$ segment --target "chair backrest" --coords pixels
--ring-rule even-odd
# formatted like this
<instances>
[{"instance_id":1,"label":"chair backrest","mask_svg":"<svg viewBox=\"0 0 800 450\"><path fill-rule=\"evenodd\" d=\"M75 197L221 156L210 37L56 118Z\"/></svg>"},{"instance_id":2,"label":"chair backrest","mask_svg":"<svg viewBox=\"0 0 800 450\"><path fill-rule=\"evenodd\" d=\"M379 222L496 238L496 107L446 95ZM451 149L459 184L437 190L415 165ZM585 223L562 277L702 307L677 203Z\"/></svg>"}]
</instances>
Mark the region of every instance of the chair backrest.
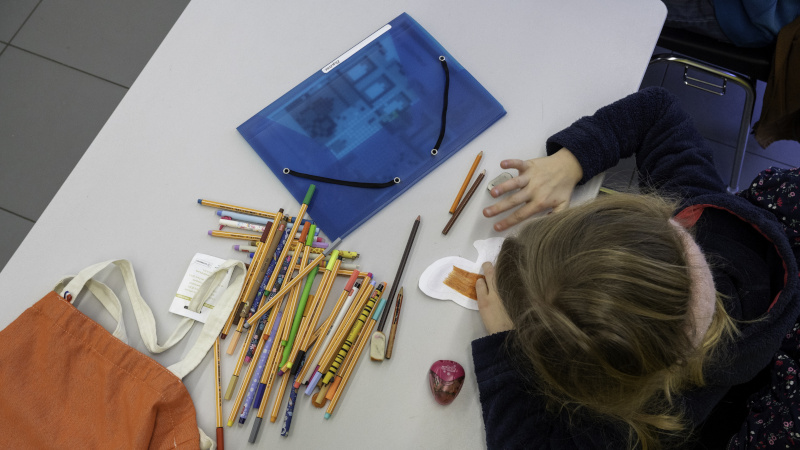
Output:
<instances>
[{"instance_id":1,"label":"chair backrest","mask_svg":"<svg viewBox=\"0 0 800 450\"><path fill-rule=\"evenodd\" d=\"M769 46L758 48L749 48L739 47L732 44L720 42L715 39L681 29L664 27L659 37L657 45L692 58L697 59L745 76L753 80L759 80L766 81L769 75L775 48L774 43Z\"/></svg>"}]
</instances>

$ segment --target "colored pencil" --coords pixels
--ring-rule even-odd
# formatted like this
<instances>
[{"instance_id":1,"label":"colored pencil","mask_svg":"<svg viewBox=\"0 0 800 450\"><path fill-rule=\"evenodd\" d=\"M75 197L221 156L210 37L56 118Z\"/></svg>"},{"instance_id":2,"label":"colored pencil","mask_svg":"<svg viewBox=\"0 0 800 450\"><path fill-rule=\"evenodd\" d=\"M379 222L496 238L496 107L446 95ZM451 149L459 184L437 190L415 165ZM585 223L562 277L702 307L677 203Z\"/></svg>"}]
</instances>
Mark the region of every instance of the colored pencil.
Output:
<instances>
[{"instance_id":1,"label":"colored pencil","mask_svg":"<svg viewBox=\"0 0 800 450\"><path fill-rule=\"evenodd\" d=\"M275 213L274 213L238 206L228 204L204 199L198 199L198 204L205 206L232 211L243 214L248 214L265 218L272 219L275 217Z\"/></svg>"},{"instance_id":2,"label":"colored pencil","mask_svg":"<svg viewBox=\"0 0 800 450\"><path fill-rule=\"evenodd\" d=\"M372 313L373 309L379 302L385 283L381 283L376 289L372 296L362 310L357 319L353 324L347 336L336 355L331 363L329 368L323 379L323 384L328 384L335 375L352 347L355 343L362 330Z\"/></svg>"},{"instance_id":3,"label":"colored pencil","mask_svg":"<svg viewBox=\"0 0 800 450\"><path fill-rule=\"evenodd\" d=\"M215 407L216 413L216 436L217 448L220 450L224 450L224 431L222 415L222 399L221 384L220 361L220 340L218 336L214 343L214 376L216 395L216 403Z\"/></svg>"},{"instance_id":4,"label":"colored pencil","mask_svg":"<svg viewBox=\"0 0 800 450\"><path fill-rule=\"evenodd\" d=\"M375 286L371 283L366 286L362 285L362 289L359 293L357 300L353 302L344 320L339 326L318 364L317 372L322 376L327 372L341 346L358 317L372 296ZM315 375L309 383L309 388L318 383L313 380L320 378Z\"/></svg>"},{"instance_id":5,"label":"colored pencil","mask_svg":"<svg viewBox=\"0 0 800 450\"><path fill-rule=\"evenodd\" d=\"M299 300L297 304L295 313L287 340L282 345L284 346L283 355L278 367L281 367L287 363L291 354L294 343L304 318L307 314L308 299L315 279L320 267L316 266L306 277L306 282ZM310 249L311 237L306 241L305 254L307 255ZM323 279L323 285L329 270L324 270ZM331 261L328 266L330 268L335 261ZM311 228L316 228L313 224ZM279 372L280 376L284 372Z\"/></svg>"},{"instance_id":6,"label":"colored pencil","mask_svg":"<svg viewBox=\"0 0 800 450\"><path fill-rule=\"evenodd\" d=\"M342 377L357 360L360 355L359 348L363 349L361 346L363 340L369 341L371 333L387 302L386 298L382 297L368 316L363 326L363 329L354 343L353 348L348 353L336 375L326 395L327 400L332 400L338 389Z\"/></svg>"},{"instance_id":7,"label":"colored pencil","mask_svg":"<svg viewBox=\"0 0 800 450\"><path fill-rule=\"evenodd\" d=\"M455 212L447 223L445 227L441 233L445 235L448 233L458 217L463 210L467 203L470 199L485 176L485 169L476 179L465 197L459 205Z\"/></svg>"},{"instance_id":8,"label":"colored pencil","mask_svg":"<svg viewBox=\"0 0 800 450\"><path fill-rule=\"evenodd\" d=\"M385 355L386 359L390 359L392 354L399 317L400 312L403 298L403 288L401 287L397 297L393 319Z\"/></svg>"},{"instance_id":9,"label":"colored pencil","mask_svg":"<svg viewBox=\"0 0 800 450\"><path fill-rule=\"evenodd\" d=\"M320 348L326 348L333 336L332 330L340 324L346 314L349 307L360 288L360 284L356 284L359 273L354 271L330 314L321 327L322 331L325 335L324 339L320 339L316 341L313 348L307 355L308 363L304 365L297 383L296 384L297 388L303 381L310 368L314 367L313 362L316 355Z\"/></svg>"},{"instance_id":10,"label":"colored pencil","mask_svg":"<svg viewBox=\"0 0 800 450\"><path fill-rule=\"evenodd\" d=\"M454 213L471 179L482 157L483 153L482 150L476 157L456 197L449 211L450 215Z\"/></svg>"},{"instance_id":11,"label":"colored pencil","mask_svg":"<svg viewBox=\"0 0 800 450\"><path fill-rule=\"evenodd\" d=\"M414 223L405 248L390 291L387 299L387 303L376 329L382 332L384 328L387 317L392 304L393 299L398 287L414 241L418 229L422 218L418 215Z\"/></svg>"},{"instance_id":12,"label":"colored pencil","mask_svg":"<svg viewBox=\"0 0 800 450\"><path fill-rule=\"evenodd\" d=\"M239 296L239 301L243 303L238 323L227 350L227 354L232 355L240 338L243 326L258 285L261 278L266 270L266 266L265 262L268 256L267 253L277 231L278 226L269 225L269 228L265 227L259 242L255 255L248 271L246 279Z\"/></svg>"},{"instance_id":13,"label":"colored pencil","mask_svg":"<svg viewBox=\"0 0 800 450\"><path fill-rule=\"evenodd\" d=\"M277 294L265 304L259 307L259 308L248 320L251 326L257 323L258 319L267 311L304 277L316 266L324 262L324 255L319 254L310 264L306 266L288 282L284 282L284 284Z\"/></svg>"},{"instance_id":14,"label":"colored pencil","mask_svg":"<svg viewBox=\"0 0 800 450\"><path fill-rule=\"evenodd\" d=\"M321 281L314 296L314 301L310 303L307 307L301 322L297 335L298 343L292 346L287 345L282 362L281 372L285 373L292 368L295 363L299 363L299 358L303 357L307 348L308 329L316 327L317 321L330 293L333 281L339 264L341 260L337 257L332 263L328 265ZM298 370L295 368L294 373Z\"/></svg>"},{"instance_id":15,"label":"colored pencil","mask_svg":"<svg viewBox=\"0 0 800 450\"><path fill-rule=\"evenodd\" d=\"M342 395L345 387L355 369L358 359L364 348L373 328L374 328L376 321L376 316L382 312L379 310L386 307L385 298L379 305L368 324L366 329L354 350L355 354L349 365L341 376L341 379L333 396L330 404L325 414L325 419L329 419Z\"/></svg>"},{"instance_id":16,"label":"colored pencil","mask_svg":"<svg viewBox=\"0 0 800 450\"><path fill-rule=\"evenodd\" d=\"M241 353L234 368L234 372L231 377L228 387L225 394L225 400L230 400L236 385L237 385L240 371L244 362L244 353ZM255 331L256 327L251 327L248 333L248 342L252 335Z\"/></svg>"}]
</instances>

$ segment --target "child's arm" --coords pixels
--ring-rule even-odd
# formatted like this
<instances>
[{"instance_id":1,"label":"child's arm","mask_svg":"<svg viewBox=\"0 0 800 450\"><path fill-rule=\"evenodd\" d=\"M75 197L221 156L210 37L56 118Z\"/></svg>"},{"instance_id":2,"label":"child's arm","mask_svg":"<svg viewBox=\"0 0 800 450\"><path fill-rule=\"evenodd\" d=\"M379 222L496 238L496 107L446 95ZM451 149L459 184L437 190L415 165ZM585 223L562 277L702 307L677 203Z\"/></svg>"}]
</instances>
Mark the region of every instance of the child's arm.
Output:
<instances>
[{"instance_id":1,"label":"child's arm","mask_svg":"<svg viewBox=\"0 0 800 450\"><path fill-rule=\"evenodd\" d=\"M594 423L576 422L570 427L570 420L548 411L543 397L534 393L535 387L521 375L510 359L506 342L513 331L493 334L472 342L473 361L479 392L488 449L513 449L522 448L558 450L624 448L624 441L617 431Z\"/></svg>"},{"instance_id":2,"label":"child's arm","mask_svg":"<svg viewBox=\"0 0 800 450\"><path fill-rule=\"evenodd\" d=\"M549 138L546 146L548 154L553 154L565 146L577 158L583 170L582 183L617 164L620 159L635 155L638 169L641 175L640 179L663 193L673 193L686 198L708 193L725 192L725 186L717 173L713 163L712 152L705 145L704 139L694 127L692 119L680 106L677 98L663 88L647 88L600 109L594 115L581 118L566 129Z\"/></svg>"},{"instance_id":3,"label":"child's arm","mask_svg":"<svg viewBox=\"0 0 800 450\"><path fill-rule=\"evenodd\" d=\"M491 217L521 204L515 212L496 224L495 229L499 231L520 222L538 212L552 207L556 211L567 206L574 185L569 178L575 176L574 160L580 169L580 176L574 184L580 184L616 165L621 159L635 154L642 181L664 193L674 193L684 198L710 193L724 192L725 187L714 167L712 153L705 145L703 138L694 127L690 116L680 108L677 98L662 88L648 88L628 96L597 111L594 115L581 118L570 126L548 139L546 146L548 157L509 164L511 160L502 162L500 167L520 169L520 175L493 189L492 195L496 197L518 189L515 193L484 210L484 216ZM529 184L532 179L540 179L534 184Z\"/></svg>"}]
</instances>

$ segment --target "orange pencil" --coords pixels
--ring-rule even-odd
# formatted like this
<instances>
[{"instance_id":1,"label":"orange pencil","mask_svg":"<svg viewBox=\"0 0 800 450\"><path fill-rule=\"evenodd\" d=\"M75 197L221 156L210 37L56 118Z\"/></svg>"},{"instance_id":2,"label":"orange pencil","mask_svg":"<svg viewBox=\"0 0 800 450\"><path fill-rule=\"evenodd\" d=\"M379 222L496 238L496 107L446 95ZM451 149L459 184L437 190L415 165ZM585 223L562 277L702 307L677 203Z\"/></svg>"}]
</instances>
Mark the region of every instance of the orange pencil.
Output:
<instances>
[{"instance_id":1,"label":"orange pencil","mask_svg":"<svg viewBox=\"0 0 800 450\"><path fill-rule=\"evenodd\" d=\"M458 205L479 163L482 158L483 152L481 151L476 157L461 187L449 211L450 214L453 214L457 208Z\"/></svg>"},{"instance_id":2,"label":"orange pencil","mask_svg":"<svg viewBox=\"0 0 800 450\"><path fill-rule=\"evenodd\" d=\"M449 220L442 232L445 236L449 231L453 225L455 221L463 210L467 203L471 198L485 176L485 169L476 179L465 197Z\"/></svg>"}]
</instances>

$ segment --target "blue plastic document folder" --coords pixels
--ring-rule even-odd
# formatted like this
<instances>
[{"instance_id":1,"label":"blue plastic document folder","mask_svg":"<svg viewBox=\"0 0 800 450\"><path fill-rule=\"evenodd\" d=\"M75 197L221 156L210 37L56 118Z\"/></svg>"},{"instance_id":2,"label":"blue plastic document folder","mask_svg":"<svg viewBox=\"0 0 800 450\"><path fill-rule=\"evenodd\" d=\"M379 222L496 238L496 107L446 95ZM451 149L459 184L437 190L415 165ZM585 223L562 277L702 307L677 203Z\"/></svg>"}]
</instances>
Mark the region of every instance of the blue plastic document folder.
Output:
<instances>
[{"instance_id":1,"label":"blue plastic document folder","mask_svg":"<svg viewBox=\"0 0 800 450\"><path fill-rule=\"evenodd\" d=\"M301 83L241 125L237 129L298 202L302 202L310 184L318 186L308 209L309 215L330 239L343 238L468 143L505 114L504 108L486 89L410 16L404 13ZM442 211L450 207L443 197ZM338 182L349 182L354 185L343 185Z\"/></svg>"}]
</instances>

